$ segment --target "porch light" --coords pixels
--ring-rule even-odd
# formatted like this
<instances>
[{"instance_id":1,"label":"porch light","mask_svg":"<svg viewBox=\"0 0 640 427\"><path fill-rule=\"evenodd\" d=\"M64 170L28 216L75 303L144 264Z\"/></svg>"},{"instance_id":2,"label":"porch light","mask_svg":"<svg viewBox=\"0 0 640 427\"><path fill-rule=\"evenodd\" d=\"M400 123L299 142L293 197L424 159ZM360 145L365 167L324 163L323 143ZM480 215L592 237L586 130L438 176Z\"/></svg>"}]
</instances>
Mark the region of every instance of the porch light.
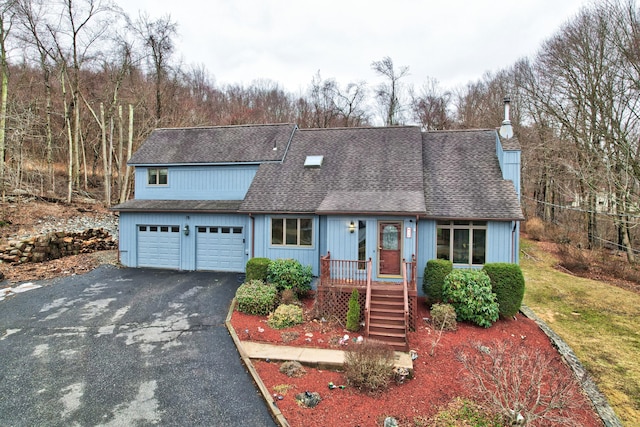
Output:
<instances>
[{"instance_id":1,"label":"porch light","mask_svg":"<svg viewBox=\"0 0 640 427\"><path fill-rule=\"evenodd\" d=\"M355 225L354 221L351 221L349 224L349 231L350 233L354 233L356 228Z\"/></svg>"},{"instance_id":2,"label":"porch light","mask_svg":"<svg viewBox=\"0 0 640 427\"><path fill-rule=\"evenodd\" d=\"M188 236L190 231L189 229L189 225L185 225L183 228L184 235L187 236Z\"/></svg>"}]
</instances>

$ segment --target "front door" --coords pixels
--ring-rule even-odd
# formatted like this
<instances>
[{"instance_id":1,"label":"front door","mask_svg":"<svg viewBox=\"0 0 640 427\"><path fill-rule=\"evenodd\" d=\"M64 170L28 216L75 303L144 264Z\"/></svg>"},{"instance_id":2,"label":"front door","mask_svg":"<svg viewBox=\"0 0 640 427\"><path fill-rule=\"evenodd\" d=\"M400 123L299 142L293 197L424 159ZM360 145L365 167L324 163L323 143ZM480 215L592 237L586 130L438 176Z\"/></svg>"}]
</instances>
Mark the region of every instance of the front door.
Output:
<instances>
[{"instance_id":1,"label":"front door","mask_svg":"<svg viewBox=\"0 0 640 427\"><path fill-rule=\"evenodd\" d=\"M379 232L379 240L378 244L379 254L379 275L390 275L399 276L401 273L401 250L402 222L395 221L378 222Z\"/></svg>"}]
</instances>

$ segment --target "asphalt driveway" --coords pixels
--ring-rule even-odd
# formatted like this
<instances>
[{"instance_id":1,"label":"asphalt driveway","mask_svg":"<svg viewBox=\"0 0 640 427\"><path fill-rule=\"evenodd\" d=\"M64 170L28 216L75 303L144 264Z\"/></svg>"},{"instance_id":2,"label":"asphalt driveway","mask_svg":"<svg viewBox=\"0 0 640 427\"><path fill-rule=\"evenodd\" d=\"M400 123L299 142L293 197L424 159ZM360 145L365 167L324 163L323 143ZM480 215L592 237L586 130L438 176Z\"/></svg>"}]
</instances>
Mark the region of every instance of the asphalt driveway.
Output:
<instances>
[{"instance_id":1,"label":"asphalt driveway","mask_svg":"<svg viewBox=\"0 0 640 427\"><path fill-rule=\"evenodd\" d=\"M229 304L239 284L236 274L164 271L143 269L119 269L112 266L103 266L87 274L38 282L44 287L19 294L0 302L0 426L145 426L149 425L194 426L275 426L268 410L242 363L224 324Z\"/></svg>"}]
</instances>

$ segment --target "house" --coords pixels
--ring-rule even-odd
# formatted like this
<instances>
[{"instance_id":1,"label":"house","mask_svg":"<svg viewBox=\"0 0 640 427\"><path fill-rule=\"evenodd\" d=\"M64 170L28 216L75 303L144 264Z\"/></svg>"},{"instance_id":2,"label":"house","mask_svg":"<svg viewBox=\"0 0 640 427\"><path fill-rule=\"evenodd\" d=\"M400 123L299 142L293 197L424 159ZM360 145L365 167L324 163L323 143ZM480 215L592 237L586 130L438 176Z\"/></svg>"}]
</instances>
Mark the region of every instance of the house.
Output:
<instances>
[{"instance_id":1,"label":"house","mask_svg":"<svg viewBox=\"0 0 640 427\"><path fill-rule=\"evenodd\" d=\"M408 284L411 299L421 293L422 272L427 261L436 258L451 259L456 267L479 267L488 262L518 262L518 229L523 217L519 202L520 182L520 148L515 138L501 138L495 129L422 132L417 126L355 128L301 129L294 124L257 125L169 129L155 129L128 163L135 167L135 198L113 208L120 212L119 254L121 263L130 267L152 267L183 270L213 270L243 272L248 258L293 258L313 268L313 274L320 277L319 287L334 280L351 289L371 282Z\"/></svg>"}]
</instances>

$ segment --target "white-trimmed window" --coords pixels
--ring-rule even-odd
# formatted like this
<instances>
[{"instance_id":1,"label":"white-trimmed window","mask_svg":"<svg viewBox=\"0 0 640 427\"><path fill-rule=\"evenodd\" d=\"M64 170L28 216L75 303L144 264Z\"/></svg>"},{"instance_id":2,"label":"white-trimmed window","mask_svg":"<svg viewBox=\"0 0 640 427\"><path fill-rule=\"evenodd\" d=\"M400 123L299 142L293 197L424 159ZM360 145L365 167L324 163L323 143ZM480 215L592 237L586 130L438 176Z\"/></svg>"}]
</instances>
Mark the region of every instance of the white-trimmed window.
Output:
<instances>
[{"instance_id":1,"label":"white-trimmed window","mask_svg":"<svg viewBox=\"0 0 640 427\"><path fill-rule=\"evenodd\" d=\"M276 246L290 246L311 247L313 243L313 218L271 218L271 245Z\"/></svg>"},{"instance_id":2,"label":"white-trimmed window","mask_svg":"<svg viewBox=\"0 0 640 427\"><path fill-rule=\"evenodd\" d=\"M148 185L168 185L168 168L148 168Z\"/></svg>"},{"instance_id":3,"label":"white-trimmed window","mask_svg":"<svg viewBox=\"0 0 640 427\"><path fill-rule=\"evenodd\" d=\"M487 221L437 221L437 249L436 258L450 260L455 264L466 265L483 265L486 261L486 251Z\"/></svg>"}]
</instances>

